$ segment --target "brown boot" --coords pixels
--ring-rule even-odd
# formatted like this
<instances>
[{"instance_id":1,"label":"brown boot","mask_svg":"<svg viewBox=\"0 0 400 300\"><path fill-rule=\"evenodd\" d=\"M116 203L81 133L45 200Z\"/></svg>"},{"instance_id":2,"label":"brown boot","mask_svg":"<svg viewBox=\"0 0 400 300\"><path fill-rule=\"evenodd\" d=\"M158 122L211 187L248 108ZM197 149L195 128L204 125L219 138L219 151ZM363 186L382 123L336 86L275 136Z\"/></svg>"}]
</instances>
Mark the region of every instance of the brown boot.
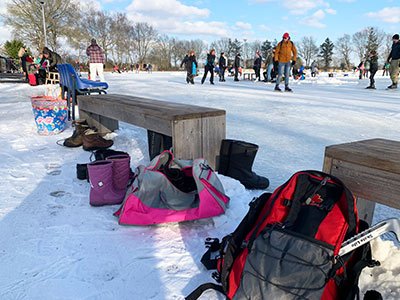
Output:
<instances>
[{"instance_id":1,"label":"brown boot","mask_svg":"<svg viewBox=\"0 0 400 300\"><path fill-rule=\"evenodd\" d=\"M63 145L67 147L77 147L82 146L83 142L82 138L84 133L89 127L86 121L87 120L76 120L75 122L74 120L75 128L75 129L71 137L65 139Z\"/></svg>"},{"instance_id":2,"label":"brown boot","mask_svg":"<svg viewBox=\"0 0 400 300\"><path fill-rule=\"evenodd\" d=\"M114 144L112 140L108 140L101 137L100 134L90 129L89 129L87 130L86 130L82 137L83 143L83 150L88 151L92 151L101 149L105 149L110 147Z\"/></svg>"}]
</instances>

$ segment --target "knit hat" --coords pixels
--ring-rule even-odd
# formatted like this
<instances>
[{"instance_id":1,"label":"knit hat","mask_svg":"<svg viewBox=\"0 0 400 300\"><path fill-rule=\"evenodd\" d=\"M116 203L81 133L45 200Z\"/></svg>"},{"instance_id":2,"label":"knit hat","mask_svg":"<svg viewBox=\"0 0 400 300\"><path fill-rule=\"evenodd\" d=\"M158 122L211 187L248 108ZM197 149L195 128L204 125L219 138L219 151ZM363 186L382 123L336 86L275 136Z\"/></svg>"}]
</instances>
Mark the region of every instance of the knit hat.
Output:
<instances>
[{"instance_id":1,"label":"knit hat","mask_svg":"<svg viewBox=\"0 0 400 300\"><path fill-rule=\"evenodd\" d=\"M393 35L392 39L400 40L399 39L399 34L394 34L396 35Z\"/></svg>"},{"instance_id":2,"label":"knit hat","mask_svg":"<svg viewBox=\"0 0 400 300\"><path fill-rule=\"evenodd\" d=\"M283 38L290 38L289 32L288 34L287 32L283 34Z\"/></svg>"}]
</instances>

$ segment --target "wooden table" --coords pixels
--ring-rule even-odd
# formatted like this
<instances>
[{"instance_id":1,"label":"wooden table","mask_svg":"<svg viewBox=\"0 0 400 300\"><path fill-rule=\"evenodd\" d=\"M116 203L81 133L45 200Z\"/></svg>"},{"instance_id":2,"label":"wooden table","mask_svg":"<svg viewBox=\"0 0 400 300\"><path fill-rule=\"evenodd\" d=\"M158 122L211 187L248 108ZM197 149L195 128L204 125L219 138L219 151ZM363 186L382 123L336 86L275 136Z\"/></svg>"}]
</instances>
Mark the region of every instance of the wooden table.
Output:
<instances>
[{"instance_id":1,"label":"wooden table","mask_svg":"<svg viewBox=\"0 0 400 300\"><path fill-rule=\"evenodd\" d=\"M323 171L331 174L341 179L357 198L357 206L359 211L360 217L371 224L375 207L375 203L380 203L400 210L400 142L386 139L372 139L342 144L334 145L326 147L325 152Z\"/></svg>"},{"instance_id":2,"label":"wooden table","mask_svg":"<svg viewBox=\"0 0 400 300\"><path fill-rule=\"evenodd\" d=\"M101 95L91 95L79 96L78 102L80 118L86 119L90 125L96 127L99 131L104 133L113 131L118 129L118 121L122 121L165 135L172 137L172 143L175 156L179 159L186 159L205 158L213 169L216 170L220 150L221 142L226 136L226 114L225 110L156 100L126 95L112 94Z\"/></svg>"}]
</instances>

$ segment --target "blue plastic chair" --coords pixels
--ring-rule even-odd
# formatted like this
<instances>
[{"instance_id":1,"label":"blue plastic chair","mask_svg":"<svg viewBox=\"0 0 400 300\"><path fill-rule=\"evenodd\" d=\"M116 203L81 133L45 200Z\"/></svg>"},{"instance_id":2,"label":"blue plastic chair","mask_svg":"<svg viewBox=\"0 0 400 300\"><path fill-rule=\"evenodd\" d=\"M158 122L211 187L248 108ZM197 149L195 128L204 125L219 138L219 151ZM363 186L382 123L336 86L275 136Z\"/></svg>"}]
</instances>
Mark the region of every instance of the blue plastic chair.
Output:
<instances>
[{"instance_id":1,"label":"blue plastic chair","mask_svg":"<svg viewBox=\"0 0 400 300\"><path fill-rule=\"evenodd\" d=\"M75 106L77 102L77 95L88 95L92 93L102 93L107 94L106 89L108 88L108 84L105 82L99 82L93 81L86 79L80 78L71 64L60 64L56 66L59 68L60 76L63 76L63 82L61 86L64 91L62 95L64 96L66 90L67 92L67 99L72 99L72 120L75 120ZM69 111L69 105L68 108Z\"/></svg>"},{"instance_id":2,"label":"blue plastic chair","mask_svg":"<svg viewBox=\"0 0 400 300\"><path fill-rule=\"evenodd\" d=\"M71 95L71 89L67 88L72 85L69 83L70 79L68 74L67 69L65 64L58 64L57 67L59 74L61 93L62 98L67 100L68 118L68 120L71 120L71 101L70 103ZM64 95L67 94L66 96Z\"/></svg>"}]
</instances>

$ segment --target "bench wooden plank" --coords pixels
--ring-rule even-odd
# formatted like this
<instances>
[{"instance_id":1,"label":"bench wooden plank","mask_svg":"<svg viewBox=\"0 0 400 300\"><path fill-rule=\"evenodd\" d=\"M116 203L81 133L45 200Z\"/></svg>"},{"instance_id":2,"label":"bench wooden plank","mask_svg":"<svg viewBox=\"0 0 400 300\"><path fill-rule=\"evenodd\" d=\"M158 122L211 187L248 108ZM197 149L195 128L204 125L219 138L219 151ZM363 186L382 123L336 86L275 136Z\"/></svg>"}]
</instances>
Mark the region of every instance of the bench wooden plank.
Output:
<instances>
[{"instance_id":1,"label":"bench wooden plank","mask_svg":"<svg viewBox=\"0 0 400 300\"><path fill-rule=\"evenodd\" d=\"M378 169L344 161L333 159L330 174L331 174L341 179L355 195L355 196L393 207L400 210L400 174L396 174Z\"/></svg>"},{"instance_id":2,"label":"bench wooden plank","mask_svg":"<svg viewBox=\"0 0 400 300\"><path fill-rule=\"evenodd\" d=\"M370 225L372 221L375 203L380 203L400 210L400 142L383 139L371 139L360 141L330 146L326 147L323 170L341 179L349 188L357 198L357 205L361 215Z\"/></svg>"},{"instance_id":3,"label":"bench wooden plank","mask_svg":"<svg viewBox=\"0 0 400 300\"><path fill-rule=\"evenodd\" d=\"M219 160L219 152L221 145L222 140L226 138L226 116L225 115L221 116L213 117L208 117L202 118L202 132L205 132L210 136L202 135L202 144L203 144L202 148L203 150L202 157L206 157L210 160L211 158L215 159L213 161L209 161L210 165L215 167L213 168L217 170L219 166L218 164Z\"/></svg>"},{"instance_id":4,"label":"bench wooden plank","mask_svg":"<svg viewBox=\"0 0 400 300\"><path fill-rule=\"evenodd\" d=\"M80 105L82 101L82 109L89 107L96 113L119 119L117 117L121 111L109 110L103 108L110 108L110 105L116 108L120 107L125 108L126 106L133 107L138 114L151 115L157 116L157 118L171 120L190 119L199 117L216 116L224 115L225 111L223 110L205 107L170 102L125 95L108 94L104 95L85 95L79 97ZM98 105L100 102L102 105Z\"/></svg>"},{"instance_id":5,"label":"bench wooden plank","mask_svg":"<svg viewBox=\"0 0 400 300\"><path fill-rule=\"evenodd\" d=\"M339 160L348 161L361 165L373 168L400 174L400 142L383 139L371 139L355 142L342 144L330 146L326 147L325 156L334 158Z\"/></svg>"},{"instance_id":6,"label":"bench wooden plank","mask_svg":"<svg viewBox=\"0 0 400 300\"><path fill-rule=\"evenodd\" d=\"M80 117L87 119L89 124L98 128L100 132L109 132L118 129L118 121L122 121L128 123L156 132L172 137L174 153L177 158L182 159L191 159L203 157L208 160L211 167L216 170L221 141L226 137L226 114L224 110L169 102L149 99L125 95L108 94L104 95L94 95L80 96L78 101L79 105Z\"/></svg>"}]
</instances>

